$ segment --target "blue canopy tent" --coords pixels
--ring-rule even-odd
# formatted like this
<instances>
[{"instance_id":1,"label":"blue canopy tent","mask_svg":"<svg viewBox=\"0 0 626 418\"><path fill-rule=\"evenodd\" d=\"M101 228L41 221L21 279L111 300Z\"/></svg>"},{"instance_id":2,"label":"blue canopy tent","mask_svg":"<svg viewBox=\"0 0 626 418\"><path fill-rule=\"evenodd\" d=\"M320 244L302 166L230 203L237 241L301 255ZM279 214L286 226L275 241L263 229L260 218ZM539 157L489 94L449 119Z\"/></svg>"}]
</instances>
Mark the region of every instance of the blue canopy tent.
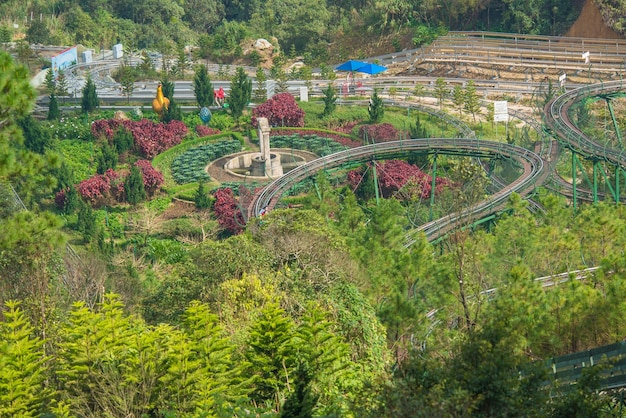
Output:
<instances>
[{"instance_id":1,"label":"blue canopy tent","mask_svg":"<svg viewBox=\"0 0 626 418\"><path fill-rule=\"evenodd\" d=\"M355 71L367 74L373 75L386 71L387 69L386 67L373 63L365 63L365 65L358 67Z\"/></svg>"},{"instance_id":2,"label":"blue canopy tent","mask_svg":"<svg viewBox=\"0 0 626 418\"><path fill-rule=\"evenodd\" d=\"M368 63L366 63L361 61L353 60L349 60L337 66L335 69L341 71L354 71L362 67Z\"/></svg>"}]
</instances>

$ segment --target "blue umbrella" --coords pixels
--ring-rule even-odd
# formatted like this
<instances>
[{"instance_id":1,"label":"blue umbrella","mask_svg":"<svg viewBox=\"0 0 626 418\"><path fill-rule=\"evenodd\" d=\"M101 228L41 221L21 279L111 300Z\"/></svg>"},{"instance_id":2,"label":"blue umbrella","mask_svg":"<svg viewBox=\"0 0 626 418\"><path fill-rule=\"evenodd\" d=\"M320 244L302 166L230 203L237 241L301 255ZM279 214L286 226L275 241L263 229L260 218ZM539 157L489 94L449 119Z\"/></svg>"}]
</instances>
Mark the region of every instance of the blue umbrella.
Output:
<instances>
[{"instance_id":1,"label":"blue umbrella","mask_svg":"<svg viewBox=\"0 0 626 418\"><path fill-rule=\"evenodd\" d=\"M345 71L353 71L357 70L367 64L367 63L359 61L354 60L350 60L341 64L335 68L336 70Z\"/></svg>"},{"instance_id":2,"label":"blue umbrella","mask_svg":"<svg viewBox=\"0 0 626 418\"><path fill-rule=\"evenodd\" d=\"M377 64L371 63L366 63L366 64L356 69L355 71L372 75L380 73L385 71L388 69L385 67Z\"/></svg>"}]
</instances>

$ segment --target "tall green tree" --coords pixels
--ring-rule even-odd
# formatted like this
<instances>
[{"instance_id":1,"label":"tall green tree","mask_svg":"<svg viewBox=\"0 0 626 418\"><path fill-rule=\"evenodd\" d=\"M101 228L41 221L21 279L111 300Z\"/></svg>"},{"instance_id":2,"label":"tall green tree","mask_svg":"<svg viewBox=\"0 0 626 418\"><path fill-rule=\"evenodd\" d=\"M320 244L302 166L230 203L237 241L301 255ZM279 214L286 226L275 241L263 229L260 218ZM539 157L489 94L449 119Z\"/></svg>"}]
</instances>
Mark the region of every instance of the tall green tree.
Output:
<instances>
[{"instance_id":1,"label":"tall green tree","mask_svg":"<svg viewBox=\"0 0 626 418\"><path fill-rule=\"evenodd\" d=\"M97 93L95 84L92 79L90 75L88 75L86 83L82 90L81 109L82 107L83 112L89 113L95 111L99 106L99 99Z\"/></svg>"},{"instance_id":2,"label":"tall green tree","mask_svg":"<svg viewBox=\"0 0 626 418\"><path fill-rule=\"evenodd\" d=\"M238 119L243 113L251 99L252 89L252 83L242 67L238 67L235 74L231 80L230 90L228 95L227 102L233 118Z\"/></svg>"},{"instance_id":3,"label":"tall green tree","mask_svg":"<svg viewBox=\"0 0 626 418\"><path fill-rule=\"evenodd\" d=\"M370 100L370 103L368 109L369 119L369 123L379 123L382 119L384 115L384 103L382 97L379 96L377 91L375 90Z\"/></svg>"},{"instance_id":4,"label":"tall green tree","mask_svg":"<svg viewBox=\"0 0 626 418\"><path fill-rule=\"evenodd\" d=\"M444 79L442 78L437 78L435 82L434 91L433 90L434 97L438 99L438 101L440 109L444 108L443 107L443 103L444 99L448 96L449 92L447 85Z\"/></svg>"},{"instance_id":5,"label":"tall green tree","mask_svg":"<svg viewBox=\"0 0 626 418\"><path fill-rule=\"evenodd\" d=\"M214 99L214 92L212 83L205 65L199 65L196 69L193 82L194 93L199 107L208 107L213 105Z\"/></svg>"},{"instance_id":6,"label":"tall green tree","mask_svg":"<svg viewBox=\"0 0 626 418\"><path fill-rule=\"evenodd\" d=\"M459 116L462 116L462 113L465 102L465 95L463 90L461 86L459 85L455 85L453 89L452 96L453 102L459 113Z\"/></svg>"},{"instance_id":7,"label":"tall green tree","mask_svg":"<svg viewBox=\"0 0 626 418\"><path fill-rule=\"evenodd\" d=\"M3 312L3 320L0 324L0 416L27 417L41 416L45 411L45 407L52 394L49 388L44 386L48 370L48 360L43 349L44 341L35 336L35 331L17 302L8 301Z\"/></svg>"},{"instance_id":8,"label":"tall green tree","mask_svg":"<svg viewBox=\"0 0 626 418\"><path fill-rule=\"evenodd\" d=\"M60 118L61 114L59 107L58 101L54 93L52 93L49 97L49 107L47 117L48 120L57 120Z\"/></svg>"},{"instance_id":9,"label":"tall green tree","mask_svg":"<svg viewBox=\"0 0 626 418\"><path fill-rule=\"evenodd\" d=\"M55 92L56 86L56 82L55 78L54 73L51 68L49 68L46 73L44 84L46 89L46 92L50 95L54 94Z\"/></svg>"},{"instance_id":10,"label":"tall green tree","mask_svg":"<svg viewBox=\"0 0 626 418\"><path fill-rule=\"evenodd\" d=\"M127 177L124 182L124 190L126 195L126 199L129 204L134 205L146 199L146 192L141 171L137 166L133 165L128 176Z\"/></svg>"},{"instance_id":11,"label":"tall green tree","mask_svg":"<svg viewBox=\"0 0 626 418\"><path fill-rule=\"evenodd\" d=\"M129 65L122 65L119 69L119 75L122 92L127 98L127 103L130 104L130 99L135 89L135 78L134 69Z\"/></svg>"},{"instance_id":12,"label":"tall green tree","mask_svg":"<svg viewBox=\"0 0 626 418\"><path fill-rule=\"evenodd\" d=\"M287 385L296 366L297 353L294 343L294 323L276 303L270 303L263 309L259 318L252 326L247 344L246 358L250 365L247 372L250 376L254 376L254 390L250 395L251 399L258 404L268 401L278 403L276 407L280 407L280 400L284 398L287 392Z\"/></svg>"},{"instance_id":13,"label":"tall green tree","mask_svg":"<svg viewBox=\"0 0 626 418\"><path fill-rule=\"evenodd\" d=\"M266 87L267 77L265 73L265 69L258 67L256 73L256 89L254 89L254 101L259 104L265 102L267 99L267 91Z\"/></svg>"},{"instance_id":14,"label":"tall green tree","mask_svg":"<svg viewBox=\"0 0 626 418\"><path fill-rule=\"evenodd\" d=\"M469 80L466 85L464 95L464 107L466 111L472 115L474 123L476 122L476 115L480 113L480 98L476 89L475 84L473 80Z\"/></svg>"},{"instance_id":15,"label":"tall green tree","mask_svg":"<svg viewBox=\"0 0 626 418\"><path fill-rule=\"evenodd\" d=\"M334 111L336 107L336 99L337 101L336 91L332 84L328 83L330 84L326 88L322 90L323 96L324 105L323 116L327 116L331 115Z\"/></svg>"}]
</instances>

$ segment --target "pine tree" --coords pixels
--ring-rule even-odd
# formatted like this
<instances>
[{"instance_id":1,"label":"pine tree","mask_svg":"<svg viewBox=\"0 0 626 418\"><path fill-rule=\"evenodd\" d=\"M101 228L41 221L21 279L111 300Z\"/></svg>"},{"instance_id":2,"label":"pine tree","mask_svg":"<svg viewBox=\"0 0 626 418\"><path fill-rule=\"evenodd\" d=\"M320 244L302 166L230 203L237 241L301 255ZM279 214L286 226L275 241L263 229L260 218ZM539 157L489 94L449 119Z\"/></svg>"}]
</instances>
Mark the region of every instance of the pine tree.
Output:
<instances>
[{"instance_id":1,"label":"pine tree","mask_svg":"<svg viewBox=\"0 0 626 418\"><path fill-rule=\"evenodd\" d=\"M462 111L465 103L465 94L463 90L460 85L455 85L452 95L453 99L453 102L458 111L460 116L462 115Z\"/></svg>"},{"instance_id":2,"label":"pine tree","mask_svg":"<svg viewBox=\"0 0 626 418\"><path fill-rule=\"evenodd\" d=\"M330 82L326 89L322 90L323 95L324 107L323 116L328 116L332 114L335 110L336 106L336 99L337 101L336 90Z\"/></svg>"},{"instance_id":3,"label":"pine tree","mask_svg":"<svg viewBox=\"0 0 626 418\"><path fill-rule=\"evenodd\" d=\"M57 120L60 118L61 114L57 99L54 93L53 92L50 96L49 101L49 107L47 116L47 120Z\"/></svg>"},{"instance_id":4,"label":"pine tree","mask_svg":"<svg viewBox=\"0 0 626 418\"><path fill-rule=\"evenodd\" d=\"M441 110L443 107L443 102L444 100L447 96L449 92L445 81L443 78L439 78L435 80L434 94L435 98L439 99L438 100L439 106Z\"/></svg>"},{"instance_id":5,"label":"pine tree","mask_svg":"<svg viewBox=\"0 0 626 418\"><path fill-rule=\"evenodd\" d=\"M97 160L97 174L103 174L109 169L114 169L116 168L119 157L117 153L116 148L105 143L102 147L98 155Z\"/></svg>"},{"instance_id":6,"label":"pine tree","mask_svg":"<svg viewBox=\"0 0 626 418\"><path fill-rule=\"evenodd\" d=\"M141 172L137 166L132 166L129 174L126 178L124 182L124 190L126 194L126 199L129 204L134 205L146 199L146 193Z\"/></svg>"},{"instance_id":7,"label":"pine tree","mask_svg":"<svg viewBox=\"0 0 626 418\"><path fill-rule=\"evenodd\" d=\"M121 154L129 150L133 147L134 143L134 139L132 134L129 130L122 126L120 126L115 133L113 138L113 142L118 154Z\"/></svg>"},{"instance_id":8,"label":"pine tree","mask_svg":"<svg viewBox=\"0 0 626 418\"><path fill-rule=\"evenodd\" d=\"M96 223L96 215L89 204L81 200L79 206L79 210L77 220L77 228L79 232L81 232L83 239L84 243L89 243L94 237L96 233L97 224Z\"/></svg>"},{"instance_id":9,"label":"pine tree","mask_svg":"<svg viewBox=\"0 0 626 418\"><path fill-rule=\"evenodd\" d=\"M99 104L99 100L97 94L96 87L90 75L88 75L87 81L82 91L81 107L84 112L88 113L92 112L98 108Z\"/></svg>"},{"instance_id":10,"label":"pine tree","mask_svg":"<svg viewBox=\"0 0 626 418\"><path fill-rule=\"evenodd\" d=\"M263 310L260 317L253 325L250 332L246 357L250 365L247 372L254 378L255 391L249 395L256 403L280 399L285 392L291 373L294 369L297 355L293 339L294 323L276 303L270 303Z\"/></svg>"},{"instance_id":11,"label":"pine tree","mask_svg":"<svg viewBox=\"0 0 626 418\"><path fill-rule=\"evenodd\" d=\"M170 99L170 103L168 109L163 111L162 118L163 122L167 123L173 120L182 120L182 110L180 106L175 99Z\"/></svg>"},{"instance_id":12,"label":"pine tree","mask_svg":"<svg viewBox=\"0 0 626 418\"><path fill-rule=\"evenodd\" d=\"M47 376L47 360L43 350L44 341L34 336L35 331L22 310L19 309L19 303L10 301L5 304L7 309L3 311L3 320L0 324L0 416L13 417L28 417L41 416L46 402L50 396L50 391L44 388L44 381Z\"/></svg>"},{"instance_id":13,"label":"pine tree","mask_svg":"<svg viewBox=\"0 0 626 418\"><path fill-rule=\"evenodd\" d=\"M231 80L230 91L227 101L233 118L238 119L243 113L251 99L252 87L251 81L242 67L238 67L234 76Z\"/></svg>"},{"instance_id":14,"label":"pine tree","mask_svg":"<svg viewBox=\"0 0 626 418\"><path fill-rule=\"evenodd\" d=\"M201 210L209 208L211 205L211 200L206 190L204 182L200 181L194 198L196 208Z\"/></svg>"},{"instance_id":15,"label":"pine tree","mask_svg":"<svg viewBox=\"0 0 626 418\"><path fill-rule=\"evenodd\" d=\"M55 93L56 85L56 81L54 77L54 74L51 68L49 68L46 74L45 81L44 83L46 91L49 95L53 95Z\"/></svg>"},{"instance_id":16,"label":"pine tree","mask_svg":"<svg viewBox=\"0 0 626 418\"><path fill-rule=\"evenodd\" d=\"M194 93L199 107L208 107L214 104L214 92L212 83L205 65L201 65L196 68L196 70L193 83Z\"/></svg>"},{"instance_id":17,"label":"pine tree","mask_svg":"<svg viewBox=\"0 0 626 418\"><path fill-rule=\"evenodd\" d=\"M305 362L300 362L296 370L295 375L293 380L295 384L295 390L286 400L280 415L281 418L309 418L313 417L313 411L319 397L313 394L311 388L311 383L312 377Z\"/></svg>"},{"instance_id":18,"label":"pine tree","mask_svg":"<svg viewBox=\"0 0 626 418\"><path fill-rule=\"evenodd\" d=\"M175 85L169 78L166 74L161 81L163 95L169 99L170 101L173 99L174 93Z\"/></svg>"},{"instance_id":19,"label":"pine tree","mask_svg":"<svg viewBox=\"0 0 626 418\"><path fill-rule=\"evenodd\" d=\"M474 122L476 122L476 114L480 114L480 99L476 89L475 84L473 80L469 80L466 86L464 97L465 101L464 105L465 109L468 113L472 114Z\"/></svg>"},{"instance_id":20,"label":"pine tree","mask_svg":"<svg viewBox=\"0 0 626 418\"><path fill-rule=\"evenodd\" d=\"M266 85L267 79L264 68L258 67L256 73L256 88L254 91L254 99L255 103L264 103L267 99L267 92Z\"/></svg>"},{"instance_id":21,"label":"pine tree","mask_svg":"<svg viewBox=\"0 0 626 418\"><path fill-rule=\"evenodd\" d=\"M369 120L370 123L377 123L381 121L384 115L384 106L383 99L379 96L377 91L375 90L370 100L370 104L368 108Z\"/></svg>"},{"instance_id":22,"label":"pine tree","mask_svg":"<svg viewBox=\"0 0 626 418\"><path fill-rule=\"evenodd\" d=\"M67 77L66 78L64 70L60 69L58 72L56 83L56 93L60 96L68 96L68 89L69 89Z\"/></svg>"},{"instance_id":23,"label":"pine tree","mask_svg":"<svg viewBox=\"0 0 626 418\"><path fill-rule=\"evenodd\" d=\"M120 68L120 80L121 88L123 93L127 98L127 103L130 104L130 99L134 91L135 87L135 77L133 68L127 65L122 65Z\"/></svg>"}]
</instances>

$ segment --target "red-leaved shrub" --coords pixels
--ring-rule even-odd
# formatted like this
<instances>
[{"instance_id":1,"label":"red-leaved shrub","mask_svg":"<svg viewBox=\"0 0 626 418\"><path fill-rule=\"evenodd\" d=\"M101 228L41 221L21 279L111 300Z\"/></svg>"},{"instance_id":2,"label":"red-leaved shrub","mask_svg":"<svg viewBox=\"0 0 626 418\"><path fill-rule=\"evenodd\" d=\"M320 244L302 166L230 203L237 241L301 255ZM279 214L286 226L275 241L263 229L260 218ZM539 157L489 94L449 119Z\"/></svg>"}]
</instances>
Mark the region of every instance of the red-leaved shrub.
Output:
<instances>
[{"instance_id":1,"label":"red-leaved shrub","mask_svg":"<svg viewBox=\"0 0 626 418\"><path fill-rule=\"evenodd\" d=\"M144 187L148 195L151 196L158 190L163 183L164 179L163 174L154 168L150 161L146 160L139 160L134 164L141 170L143 181Z\"/></svg>"},{"instance_id":2,"label":"red-leaved shrub","mask_svg":"<svg viewBox=\"0 0 626 418\"><path fill-rule=\"evenodd\" d=\"M187 134L188 130L185 124L181 121L173 120L168 123L155 123L146 119L138 121L109 119L111 120L99 120L94 122L91 126L92 135L97 138L105 138L110 141L119 127L123 126L132 133L135 146L140 153L147 158L151 158L163 151L181 142L183 137Z\"/></svg>"},{"instance_id":3,"label":"red-leaved shrub","mask_svg":"<svg viewBox=\"0 0 626 418\"><path fill-rule=\"evenodd\" d=\"M390 160L382 163L377 163L377 171L378 179L382 195L386 198L392 197L399 189L404 189L404 194L405 198L418 198L425 199L431 196L432 177L421 170L416 166L401 160ZM348 173L347 179L349 184L355 189L359 185L362 180L363 174L361 170L353 170ZM448 179L437 177L435 181L435 194L439 193L446 187L452 184Z\"/></svg>"},{"instance_id":4,"label":"red-leaved shrub","mask_svg":"<svg viewBox=\"0 0 626 418\"><path fill-rule=\"evenodd\" d=\"M253 109L252 114L252 122L253 126L257 127L257 118L264 117L268 119L270 126L303 127L305 113L297 104L293 96L288 93L281 93L274 96L261 105Z\"/></svg>"},{"instance_id":5,"label":"red-leaved shrub","mask_svg":"<svg viewBox=\"0 0 626 418\"><path fill-rule=\"evenodd\" d=\"M220 130L215 128L211 128L205 125L197 125L195 128L196 133L199 137L203 137L218 134L221 132Z\"/></svg>"},{"instance_id":6,"label":"red-leaved shrub","mask_svg":"<svg viewBox=\"0 0 626 418\"><path fill-rule=\"evenodd\" d=\"M101 175L96 175L79 183L77 190L83 199L93 204L97 204L109 196L109 192L111 188L109 176L103 174Z\"/></svg>"},{"instance_id":7,"label":"red-leaved shrub","mask_svg":"<svg viewBox=\"0 0 626 418\"><path fill-rule=\"evenodd\" d=\"M245 223L241 211L238 207L237 201L231 188L224 188L222 189L218 189L214 194L215 200L213 209L218 222L223 229L234 235L238 234L243 231Z\"/></svg>"},{"instance_id":8,"label":"red-leaved shrub","mask_svg":"<svg viewBox=\"0 0 626 418\"><path fill-rule=\"evenodd\" d=\"M358 134L360 138L369 142L385 142L394 141L399 139L399 131L392 125L388 123L381 123L383 124L363 125L359 128L359 132Z\"/></svg>"}]
</instances>

